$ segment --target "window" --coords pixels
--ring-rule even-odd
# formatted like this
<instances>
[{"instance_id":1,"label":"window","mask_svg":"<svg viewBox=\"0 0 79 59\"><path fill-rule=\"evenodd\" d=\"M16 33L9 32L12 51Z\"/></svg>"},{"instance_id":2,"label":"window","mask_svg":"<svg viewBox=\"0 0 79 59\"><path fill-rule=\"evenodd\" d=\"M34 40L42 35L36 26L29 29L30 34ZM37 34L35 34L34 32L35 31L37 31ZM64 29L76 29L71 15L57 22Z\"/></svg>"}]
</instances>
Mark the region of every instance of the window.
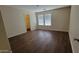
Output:
<instances>
[{"instance_id":1,"label":"window","mask_svg":"<svg viewBox=\"0 0 79 59\"><path fill-rule=\"evenodd\" d=\"M43 15L39 15L38 18L38 25L44 25Z\"/></svg>"},{"instance_id":2,"label":"window","mask_svg":"<svg viewBox=\"0 0 79 59\"><path fill-rule=\"evenodd\" d=\"M45 24L46 26L50 26L51 24L51 14L46 14L45 17Z\"/></svg>"},{"instance_id":3,"label":"window","mask_svg":"<svg viewBox=\"0 0 79 59\"><path fill-rule=\"evenodd\" d=\"M38 15L38 25L40 25L51 26L51 14L47 14L43 15Z\"/></svg>"}]
</instances>

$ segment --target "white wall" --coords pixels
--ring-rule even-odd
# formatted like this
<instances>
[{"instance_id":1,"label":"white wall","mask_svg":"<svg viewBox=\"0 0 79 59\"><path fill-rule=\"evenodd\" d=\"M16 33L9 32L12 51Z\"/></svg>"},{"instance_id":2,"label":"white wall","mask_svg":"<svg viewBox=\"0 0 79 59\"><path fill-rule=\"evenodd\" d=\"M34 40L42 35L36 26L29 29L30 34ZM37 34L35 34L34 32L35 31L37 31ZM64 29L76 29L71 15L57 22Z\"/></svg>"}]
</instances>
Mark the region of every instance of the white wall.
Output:
<instances>
[{"instance_id":1,"label":"white wall","mask_svg":"<svg viewBox=\"0 0 79 59\"><path fill-rule=\"evenodd\" d=\"M47 13L48 15L48 13L52 14L52 20L51 21L52 25L50 26L39 26L38 24L37 28L39 29L43 29L47 30L45 29L50 30L63 31L68 32L69 31L69 27L70 15L70 7L63 7L65 8L60 8L52 10L41 12L36 13L36 15L40 14L44 14Z\"/></svg>"},{"instance_id":2,"label":"white wall","mask_svg":"<svg viewBox=\"0 0 79 59\"><path fill-rule=\"evenodd\" d=\"M76 38L78 38L79 40L79 6L72 6L71 11L70 26L69 35L70 35L70 39L73 51L74 52L79 52L79 42L73 40Z\"/></svg>"},{"instance_id":3,"label":"white wall","mask_svg":"<svg viewBox=\"0 0 79 59\"><path fill-rule=\"evenodd\" d=\"M26 26L25 26L25 17L26 15L30 14L30 17L31 17L31 22L32 24L31 25L33 25L32 20L34 20L35 15L34 17L32 13L29 13L29 11L23 10L22 9L12 8L11 7L7 7L7 6L0 6L0 10L1 10L2 16L3 17L4 25L5 25L5 29L6 29L7 35L9 39L11 37L18 35L18 34L21 34L26 32ZM32 26L31 27L32 27Z\"/></svg>"},{"instance_id":4,"label":"white wall","mask_svg":"<svg viewBox=\"0 0 79 59\"><path fill-rule=\"evenodd\" d=\"M28 13L30 14L30 18L31 30L35 30L36 28L36 14L33 12Z\"/></svg>"},{"instance_id":5,"label":"white wall","mask_svg":"<svg viewBox=\"0 0 79 59\"><path fill-rule=\"evenodd\" d=\"M3 21L2 16L0 11L0 52L10 52L10 48L8 39L7 38L5 30Z\"/></svg>"}]
</instances>

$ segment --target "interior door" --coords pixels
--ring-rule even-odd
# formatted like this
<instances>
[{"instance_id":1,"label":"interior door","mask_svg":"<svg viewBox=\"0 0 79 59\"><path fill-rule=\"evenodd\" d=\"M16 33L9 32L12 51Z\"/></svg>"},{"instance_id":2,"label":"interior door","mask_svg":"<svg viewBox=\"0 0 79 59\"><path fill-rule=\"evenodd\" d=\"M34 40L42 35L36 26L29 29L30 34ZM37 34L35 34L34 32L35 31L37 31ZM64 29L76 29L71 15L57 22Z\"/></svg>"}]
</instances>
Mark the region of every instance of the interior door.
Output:
<instances>
[{"instance_id":1,"label":"interior door","mask_svg":"<svg viewBox=\"0 0 79 59\"><path fill-rule=\"evenodd\" d=\"M28 15L27 14L25 18L26 26L26 30L29 31L30 31L30 16Z\"/></svg>"}]
</instances>

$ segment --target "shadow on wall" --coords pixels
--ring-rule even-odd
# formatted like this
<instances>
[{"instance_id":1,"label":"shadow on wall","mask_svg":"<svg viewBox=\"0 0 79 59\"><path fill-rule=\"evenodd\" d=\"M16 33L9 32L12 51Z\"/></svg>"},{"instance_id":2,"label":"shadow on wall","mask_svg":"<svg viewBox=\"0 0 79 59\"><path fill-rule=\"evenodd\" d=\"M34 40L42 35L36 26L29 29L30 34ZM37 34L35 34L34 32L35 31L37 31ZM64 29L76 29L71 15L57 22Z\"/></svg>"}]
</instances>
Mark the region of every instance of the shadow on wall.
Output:
<instances>
[{"instance_id":1,"label":"shadow on wall","mask_svg":"<svg viewBox=\"0 0 79 59\"><path fill-rule=\"evenodd\" d=\"M1 12L0 13L0 52L11 52L9 42L7 37L6 34L3 21L2 19Z\"/></svg>"}]
</instances>

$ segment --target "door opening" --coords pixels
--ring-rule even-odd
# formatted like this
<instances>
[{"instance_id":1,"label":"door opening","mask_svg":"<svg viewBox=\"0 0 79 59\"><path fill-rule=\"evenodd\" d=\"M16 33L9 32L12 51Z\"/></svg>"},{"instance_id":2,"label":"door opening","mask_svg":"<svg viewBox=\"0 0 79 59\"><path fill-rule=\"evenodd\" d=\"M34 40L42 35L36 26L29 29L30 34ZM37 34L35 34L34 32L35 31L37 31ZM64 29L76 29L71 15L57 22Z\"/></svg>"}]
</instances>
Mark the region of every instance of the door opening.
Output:
<instances>
[{"instance_id":1,"label":"door opening","mask_svg":"<svg viewBox=\"0 0 79 59\"><path fill-rule=\"evenodd\" d=\"M27 15L26 14L25 19L26 31L31 31L30 26L30 17L31 16Z\"/></svg>"}]
</instances>

